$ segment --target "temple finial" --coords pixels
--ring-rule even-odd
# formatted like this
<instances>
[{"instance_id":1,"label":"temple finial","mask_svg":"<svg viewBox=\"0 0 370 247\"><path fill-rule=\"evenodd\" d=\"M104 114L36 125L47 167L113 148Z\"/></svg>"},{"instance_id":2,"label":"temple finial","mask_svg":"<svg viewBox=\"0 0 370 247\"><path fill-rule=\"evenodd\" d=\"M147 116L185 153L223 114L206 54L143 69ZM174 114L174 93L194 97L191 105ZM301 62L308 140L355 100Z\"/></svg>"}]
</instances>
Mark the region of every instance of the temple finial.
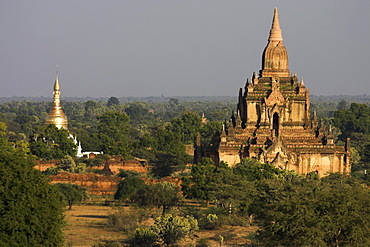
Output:
<instances>
[{"instance_id":1,"label":"temple finial","mask_svg":"<svg viewBox=\"0 0 370 247\"><path fill-rule=\"evenodd\" d=\"M58 66L57 64L56 76L54 86L54 91L59 91L60 89L60 87L58 77Z\"/></svg>"},{"instance_id":2,"label":"temple finial","mask_svg":"<svg viewBox=\"0 0 370 247\"><path fill-rule=\"evenodd\" d=\"M279 21L278 14L278 10L276 7L274 10L274 14L273 18L272 25L270 32L270 35L268 41L276 43L278 43L281 41L283 41L282 34L282 30L281 32Z\"/></svg>"}]
</instances>

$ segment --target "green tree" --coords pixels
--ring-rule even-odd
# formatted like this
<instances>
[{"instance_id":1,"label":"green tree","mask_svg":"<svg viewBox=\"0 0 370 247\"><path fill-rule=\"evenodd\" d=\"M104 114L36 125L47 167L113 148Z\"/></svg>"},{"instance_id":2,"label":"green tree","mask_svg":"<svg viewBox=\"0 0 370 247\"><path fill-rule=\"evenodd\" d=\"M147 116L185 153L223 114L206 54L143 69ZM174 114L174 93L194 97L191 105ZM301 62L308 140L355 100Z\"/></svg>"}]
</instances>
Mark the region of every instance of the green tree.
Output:
<instances>
[{"instance_id":1,"label":"green tree","mask_svg":"<svg viewBox=\"0 0 370 247\"><path fill-rule=\"evenodd\" d=\"M222 123L220 122L209 122L207 123L201 127L199 131L201 135L201 142L205 144L207 144L212 143L213 139L213 138L218 137L220 136L222 128Z\"/></svg>"},{"instance_id":2,"label":"green tree","mask_svg":"<svg viewBox=\"0 0 370 247\"><path fill-rule=\"evenodd\" d=\"M185 147L182 142L181 144L180 138L181 140L181 135L179 132L167 129L157 129L155 134L154 141L153 145L156 151L161 151L175 155L176 155L182 152L185 152Z\"/></svg>"},{"instance_id":3,"label":"green tree","mask_svg":"<svg viewBox=\"0 0 370 247\"><path fill-rule=\"evenodd\" d=\"M346 138L349 137L349 134L355 132L366 134L370 134L370 107L364 104L352 103L349 109L343 108L335 112L333 121L336 127L340 129L342 133L342 138Z\"/></svg>"},{"instance_id":4,"label":"green tree","mask_svg":"<svg viewBox=\"0 0 370 247\"><path fill-rule=\"evenodd\" d=\"M97 104L96 102L92 100L88 100L85 104L85 116L88 117L92 118L96 116L95 113L95 109L97 108Z\"/></svg>"},{"instance_id":5,"label":"green tree","mask_svg":"<svg viewBox=\"0 0 370 247\"><path fill-rule=\"evenodd\" d=\"M214 199L212 191L214 191L210 183L212 180L214 172L217 169L213 162L210 158L204 158L197 164L193 164L191 170L191 175L188 177L183 177L182 190L186 198L194 198L202 200L209 202L209 201Z\"/></svg>"},{"instance_id":6,"label":"green tree","mask_svg":"<svg viewBox=\"0 0 370 247\"><path fill-rule=\"evenodd\" d=\"M184 152L180 152L177 154L173 154L165 152L159 151L158 150L155 154L155 158L151 160L153 167L151 168L151 172L154 176L158 177L162 177L171 176L172 173L184 168L186 164L191 162L192 160L191 156L187 154Z\"/></svg>"},{"instance_id":7,"label":"green tree","mask_svg":"<svg viewBox=\"0 0 370 247\"><path fill-rule=\"evenodd\" d=\"M141 141L142 145L146 146L151 148L151 153L155 155L150 161L153 165L152 172L155 176L160 177L169 176L174 171L178 169L183 167L192 160L190 156L186 153L185 145L181 141L181 133L171 130L168 128L159 128L155 130L154 129L153 138L148 135L144 135Z\"/></svg>"},{"instance_id":8,"label":"green tree","mask_svg":"<svg viewBox=\"0 0 370 247\"><path fill-rule=\"evenodd\" d=\"M125 157L129 157L129 136L131 129L129 122L130 120L129 116L121 112L115 111L109 111L97 117L98 123L98 136L101 142L101 149L105 154L112 155L121 155Z\"/></svg>"},{"instance_id":9,"label":"green tree","mask_svg":"<svg viewBox=\"0 0 370 247\"><path fill-rule=\"evenodd\" d=\"M203 158L201 162L193 165L190 176L183 178L182 188L184 195L188 198L193 198L206 201L208 205L209 201L214 201L217 206L221 208L224 214L239 213L243 212L248 214L249 206L252 202L250 197L254 189L253 183L236 172L235 169L231 168L226 164L222 162L218 167L214 166L213 161L208 158Z\"/></svg>"},{"instance_id":10,"label":"green tree","mask_svg":"<svg viewBox=\"0 0 370 247\"><path fill-rule=\"evenodd\" d=\"M113 105L119 105L119 100L115 97L111 97L108 99L107 106L109 107Z\"/></svg>"},{"instance_id":11,"label":"green tree","mask_svg":"<svg viewBox=\"0 0 370 247\"><path fill-rule=\"evenodd\" d=\"M159 182L161 183L147 185L140 189L136 191L136 193L130 198L140 207L148 207L150 208L157 207L158 209L162 208L162 214L163 214L172 207L177 205L180 201L179 190L177 186L171 183L167 182Z\"/></svg>"},{"instance_id":12,"label":"green tree","mask_svg":"<svg viewBox=\"0 0 370 247\"><path fill-rule=\"evenodd\" d=\"M194 113L190 112L186 112L180 117L182 118L173 118L171 121L171 125L167 126L167 129L173 132L178 134L179 140L183 143L193 143L195 138L196 133L198 132L201 126L201 117Z\"/></svg>"},{"instance_id":13,"label":"green tree","mask_svg":"<svg viewBox=\"0 0 370 247\"><path fill-rule=\"evenodd\" d=\"M352 103L349 108L350 109L343 108L339 110L334 113L333 124L342 132L339 136L340 140L345 141L346 138L350 138L352 147L356 148L360 156L360 160L353 167L353 171L364 169L368 169L370 166L370 107L364 104Z\"/></svg>"},{"instance_id":14,"label":"green tree","mask_svg":"<svg viewBox=\"0 0 370 247\"><path fill-rule=\"evenodd\" d=\"M86 165L82 163L78 163L78 165L71 156L66 156L66 158L61 160L60 161L57 165L61 170L72 173L84 173L86 168Z\"/></svg>"},{"instance_id":15,"label":"green tree","mask_svg":"<svg viewBox=\"0 0 370 247\"><path fill-rule=\"evenodd\" d=\"M181 119L183 123L184 143L188 143L193 144L195 139L196 134L199 130L201 127L201 121L202 121L200 116L196 114L191 112L187 112L182 115Z\"/></svg>"},{"instance_id":16,"label":"green tree","mask_svg":"<svg viewBox=\"0 0 370 247\"><path fill-rule=\"evenodd\" d=\"M117 190L115 194L114 195L114 199L120 200L124 200L129 198L137 192L137 191L145 186L145 184L144 180L138 177L134 176L135 177L128 177L126 178L118 184Z\"/></svg>"},{"instance_id":17,"label":"green tree","mask_svg":"<svg viewBox=\"0 0 370 247\"><path fill-rule=\"evenodd\" d=\"M168 246L176 243L177 241L186 236L193 233L194 231L198 230L198 224L197 220L190 216L185 217L177 216L173 216L172 214L168 214L163 216L156 219L153 227L153 231L156 232L158 237L163 240L164 243Z\"/></svg>"},{"instance_id":18,"label":"green tree","mask_svg":"<svg viewBox=\"0 0 370 247\"><path fill-rule=\"evenodd\" d=\"M125 109L125 113L129 115L131 120L133 124L137 125L137 126L145 124L146 125L151 125L155 124L156 120L154 115L148 105L142 102L133 102L135 103L130 103Z\"/></svg>"},{"instance_id":19,"label":"green tree","mask_svg":"<svg viewBox=\"0 0 370 247\"><path fill-rule=\"evenodd\" d=\"M339 110L343 109L347 109L349 104L348 103L346 100L342 99L341 99L337 106L338 111Z\"/></svg>"},{"instance_id":20,"label":"green tree","mask_svg":"<svg viewBox=\"0 0 370 247\"><path fill-rule=\"evenodd\" d=\"M5 123L4 122L0 122L0 139L1 137L4 142L5 142L6 139L5 138L7 130L7 127Z\"/></svg>"},{"instance_id":21,"label":"green tree","mask_svg":"<svg viewBox=\"0 0 370 247\"><path fill-rule=\"evenodd\" d=\"M240 175L249 181L254 181L259 180L276 178L278 176L284 172L281 169L277 168L272 165L268 164L263 164L254 159L248 158L244 159L240 162L240 163L236 165L235 170L234 168L235 173Z\"/></svg>"},{"instance_id":22,"label":"green tree","mask_svg":"<svg viewBox=\"0 0 370 247\"><path fill-rule=\"evenodd\" d=\"M81 144L82 148L82 150L91 151L101 151L100 148L101 143L99 139L98 133L97 126L88 126L84 127L80 127L85 129L73 129L73 131L78 138Z\"/></svg>"},{"instance_id":23,"label":"green tree","mask_svg":"<svg viewBox=\"0 0 370 247\"><path fill-rule=\"evenodd\" d=\"M215 201L217 206L223 208L225 213L230 214L239 213L243 212L247 214L249 210L249 206L252 202L250 197L254 190L254 186L252 182L247 180L238 174L234 173L234 169L230 168L227 164L221 162L221 163L214 171L208 183L209 191L211 198Z\"/></svg>"},{"instance_id":24,"label":"green tree","mask_svg":"<svg viewBox=\"0 0 370 247\"><path fill-rule=\"evenodd\" d=\"M351 170L355 172L356 171L357 171L361 170L361 166L359 164L361 158L359 153L356 148L352 147L350 147L351 157Z\"/></svg>"},{"instance_id":25,"label":"green tree","mask_svg":"<svg viewBox=\"0 0 370 247\"><path fill-rule=\"evenodd\" d=\"M83 201L89 198L87 191L87 188L81 186L76 184L64 183L58 183L54 185L59 189L59 190L63 196L63 200L66 202L69 207L70 211L72 208L73 204Z\"/></svg>"},{"instance_id":26,"label":"green tree","mask_svg":"<svg viewBox=\"0 0 370 247\"><path fill-rule=\"evenodd\" d=\"M370 202L370 193L369 189L350 177L346 177L340 174L333 174L329 176L321 179L303 178L292 183L291 181L265 180L261 181L258 187L258 193L256 193L255 205L258 210L257 216L261 224L257 237L257 241L263 246L368 246L370 243L370 236L367 234L370 229L370 210L368 206Z\"/></svg>"},{"instance_id":27,"label":"green tree","mask_svg":"<svg viewBox=\"0 0 370 247\"><path fill-rule=\"evenodd\" d=\"M39 159L46 160L53 160L64 159L68 155L73 157L76 156L76 146L73 141L70 137L68 131L63 129L59 129L53 125L46 126L38 126L38 127L33 134L30 141L30 147L32 154L36 155Z\"/></svg>"},{"instance_id":28,"label":"green tree","mask_svg":"<svg viewBox=\"0 0 370 247\"><path fill-rule=\"evenodd\" d=\"M0 137L0 240L1 246L63 246L64 239L63 235L64 219L63 210L60 201L60 194L57 189L48 183L48 179L39 171L34 169L34 162L33 157L29 153L17 148L12 144L8 143L4 137Z\"/></svg>"}]
</instances>

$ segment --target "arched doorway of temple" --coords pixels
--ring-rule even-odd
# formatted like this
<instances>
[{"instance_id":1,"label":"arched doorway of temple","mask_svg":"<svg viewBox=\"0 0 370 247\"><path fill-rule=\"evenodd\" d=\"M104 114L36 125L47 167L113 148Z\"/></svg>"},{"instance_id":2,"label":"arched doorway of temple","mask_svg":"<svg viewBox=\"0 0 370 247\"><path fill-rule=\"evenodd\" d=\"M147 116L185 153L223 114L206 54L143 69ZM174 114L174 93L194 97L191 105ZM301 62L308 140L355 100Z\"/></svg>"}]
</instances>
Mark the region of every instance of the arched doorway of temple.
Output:
<instances>
[{"instance_id":1,"label":"arched doorway of temple","mask_svg":"<svg viewBox=\"0 0 370 247\"><path fill-rule=\"evenodd\" d=\"M278 113L274 113L273 116L273 128L275 136L278 136L279 134L279 117Z\"/></svg>"}]
</instances>

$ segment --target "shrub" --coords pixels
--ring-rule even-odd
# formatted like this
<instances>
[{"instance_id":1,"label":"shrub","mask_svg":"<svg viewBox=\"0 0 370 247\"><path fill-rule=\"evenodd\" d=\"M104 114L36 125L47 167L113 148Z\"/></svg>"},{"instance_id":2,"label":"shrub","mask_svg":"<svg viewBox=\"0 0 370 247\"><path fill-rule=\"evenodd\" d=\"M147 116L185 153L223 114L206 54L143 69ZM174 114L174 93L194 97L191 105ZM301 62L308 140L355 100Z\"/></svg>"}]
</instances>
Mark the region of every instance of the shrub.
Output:
<instances>
[{"instance_id":1,"label":"shrub","mask_svg":"<svg viewBox=\"0 0 370 247\"><path fill-rule=\"evenodd\" d=\"M121 211L117 213L108 215L107 225L118 230L126 232L131 232L138 228L141 223L147 218L146 214L148 214L143 210L139 210L136 212L123 212Z\"/></svg>"},{"instance_id":2,"label":"shrub","mask_svg":"<svg viewBox=\"0 0 370 247\"><path fill-rule=\"evenodd\" d=\"M125 178L132 177L137 177L141 174L139 172L135 171L127 170L119 169L119 173L116 175L119 177Z\"/></svg>"},{"instance_id":3,"label":"shrub","mask_svg":"<svg viewBox=\"0 0 370 247\"><path fill-rule=\"evenodd\" d=\"M128 198L137 192L139 189L144 187L145 185L145 183L141 178L137 177L128 177L119 183L118 186L117 190L114 196L114 198L120 200L124 200Z\"/></svg>"},{"instance_id":4,"label":"shrub","mask_svg":"<svg viewBox=\"0 0 370 247\"><path fill-rule=\"evenodd\" d=\"M202 238L198 240L196 244L196 247L208 247L210 246L209 241L207 238Z\"/></svg>"},{"instance_id":5,"label":"shrub","mask_svg":"<svg viewBox=\"0 0 370 247\"><path fill-rule=\"evenodd\" d=\"M193 233L194 231L198 230L198 221L191 216L184 217L178 216L174 216L169 214L162 217L158 217L155 221L153 228L154 232L156 232L158 237L167 245L170 245L175 243L182 238Z\"/></svg>"},{"instance_id":6,"label":"shrub","mask_svg":"<svg viewBox=\"0 0 370 247\"><path fill-rule=\"evenodd\" d=\"M157 246L156 241L157 243L158 238L156 233L150 228L137 228L134 233L130 236L129 241L129 245L133 247L140 247L144 246L148 247Z\"/></svg>"}]
</instances>

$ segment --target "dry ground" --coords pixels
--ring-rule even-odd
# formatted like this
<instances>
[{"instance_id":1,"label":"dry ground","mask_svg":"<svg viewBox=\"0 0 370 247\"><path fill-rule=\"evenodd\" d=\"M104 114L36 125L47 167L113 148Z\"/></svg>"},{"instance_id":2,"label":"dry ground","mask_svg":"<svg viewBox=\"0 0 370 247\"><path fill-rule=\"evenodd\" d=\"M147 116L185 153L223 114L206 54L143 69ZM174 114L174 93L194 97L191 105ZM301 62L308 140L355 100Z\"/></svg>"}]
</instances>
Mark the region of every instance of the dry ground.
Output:
<instances>
[{"instance_id":1,"label":"dry ground","mask_svg":"<svg viewBox=\"0 0 370 247\"><path fill-rule=\"evenodd\" d=\"M126 236L121 232L116 231L106 226L107 216L114 212L111 207L107 206L85 205L76 205L70 210L65 210L67 225L65 229L65 235L67 246L86 246L90 247L95 244L103 242L105 240L109 240L122 241Z\"/></svg>"},{"instance_id":2,"label":"dry ground","mask_svg":"<svg viewBox=\"0 0 370 247\"><path fill-rule=\"evenodd\" d=\"M75 205L72 210L66 210L66 217L67 225L65 231L66 242L67 246L80 246L78 247L86 246L90 247L98 243L102 243L105 241L111 240L123 242L127 238L127 234L110 228L106 224L108 215L113 213L117 210L109 206L85 205ZM212 231L200 231L196 232L195 237L185 239L179 243L179 246L196 246L196 243L202 239L209 247L220 246L218 242L218 236L221 235L225 237L223 247L230 246L245 246L248 242L247 238L248 234L255 231L257 227L226 227L221 229Z\"/></svg>"}]
</instances>

